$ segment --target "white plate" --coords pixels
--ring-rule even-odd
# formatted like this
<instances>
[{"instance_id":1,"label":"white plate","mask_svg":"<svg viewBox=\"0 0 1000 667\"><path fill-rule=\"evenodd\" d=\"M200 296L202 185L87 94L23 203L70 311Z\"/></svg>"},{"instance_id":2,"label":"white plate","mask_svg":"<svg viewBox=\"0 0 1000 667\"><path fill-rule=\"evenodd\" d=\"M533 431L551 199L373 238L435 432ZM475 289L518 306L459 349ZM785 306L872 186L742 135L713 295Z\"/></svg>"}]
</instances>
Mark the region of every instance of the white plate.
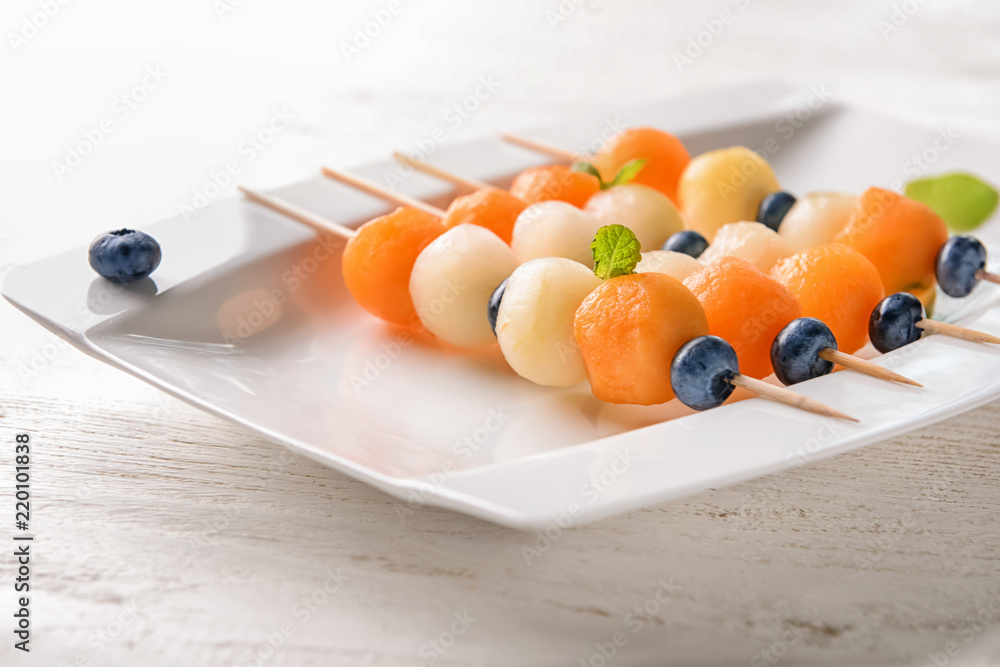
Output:
<instances>
[{"instance_id":1,"label":"white plate","mask_svg":"<svg viewBox=\"0 0 1000 667\"><path fill-rule=\"evenodd\" d=\"M795 389L858 417L861 424L833 422L758 398L665 422L666 417L683 413L673 404L647 408L605 405L592 398L586 385L560 391L534 386L509 371L497 351L472 357L445 352L431 343L411 341L362 312L347 294L340 277L338 242L327 251L310 230L246 201L230 197L186 221L180 216L143 227L163 245L164 260L152 279L122 291L92 274L84 248L10 271L3 287L5 297L33 318L84 351L197 406L231 420L407 501L405 508L436 504L523 530L575 524L758 476L882 440L973 408L1000 395L1000 351L935 335L877 360L927 385L922 390L885 383L845 371L800 385ZM871 185L887 186L914 177L912 156L923 155L934 173L961 167L1000 183L1000 149L968 137L948 137L948 130L925 129L769 84L662 102L613 117L577 117L531 133L568 147L581 147L615 126L648 124L678 132L693 153L736 144L764 149L786 188L799 193L815 190L861 191ZM491 138L437 150L432 161L458 172L501 183L518 171L544 160ZM277 190L282 197L332 219L357 224L385 210L379 203L319 177ZM249 301L231 318L256 321L270 310L259 296L278 289L285 300L278 323L247 340L226 343L216 319L221 303L251 290ZM984 285L971 298L938 306L945 318L1000 335L1000 286ZM442 204L448 200L448 186L413 175L399 189ZM387 161L355 171L381 182L399 169ZM987 225L980 235L995 242L996 230Z\"/></svg>"}]
</instances>

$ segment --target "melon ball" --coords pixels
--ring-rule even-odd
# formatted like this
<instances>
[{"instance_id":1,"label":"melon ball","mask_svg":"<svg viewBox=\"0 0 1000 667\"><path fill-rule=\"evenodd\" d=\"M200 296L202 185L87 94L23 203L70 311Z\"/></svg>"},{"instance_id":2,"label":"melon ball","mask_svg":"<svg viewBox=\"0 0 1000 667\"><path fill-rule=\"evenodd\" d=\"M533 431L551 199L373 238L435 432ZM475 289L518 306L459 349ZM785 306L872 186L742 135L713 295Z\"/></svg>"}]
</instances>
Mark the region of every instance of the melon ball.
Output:
<instances>
[{"instance_id":1,"label":"melon ball","mask_svg":"<svg viewBox=\"0 0 1000 667\"><path fill-rule=\"evenodd\" d=\"M697 259L686 254L678 252L661 250L655 250L642 253L642 258L634 270L639 273L646 272L654 272L669 275L682 282L690 274L702 268L703 264Z\"/></svg>"},{"instance_id":2,"label":"melon ball","mask_svg":"<svg viewBox=\"0 0 1000 667\"><path fill-rule=\"evenodd\" d=\"M748 262L763 273L767 273L776 262L793 254L789 243L780 235L759 222L737 222L724 225L717 233L715 239L700 258L703 264L710 264L725 256L736 257Z\"/></svg>"},{"instance_id":3,"label":"melon ball","mask_svg":"<svg viewBox=\"0 0 1000 667\"><path fill-rule=\"evenodd\" d=\"M598 230L604 224L595 217L564 201L550 200L531 205L518 216L514 226L511 247L518 261L523 262L542 257L560 257L593 267L591 244Z\"/></svg>"},{"instance_id":4,"label":"melon ball","mask_svg":"<svg viewBox=\"0 0 1000 667\"><path fill-rule=\"evenodd\" d=\"M463 347L473 347L488 344L494 340L487 314L487 306L492 292L516 268L517 263L509 246L497 235L484 227L470 224L461 224L442 234L424 248L414 263L409 282L410 293L420 321L432 333L447 343Z\"/></svg>"},{"instance_id":5,"label":"melon ball","mask_svg":"<svg viewBox=\"0 0 1000 667\"><path fill-rule=\"evenodd\" d=\"M779 234L787 240L793 252L798 252L805 249L833 242L834 238L844 229L852 209L857 199L857 195L837 192L817 192L808 194L796 201L779 226Z\"/></svg>"},{"instance_id":6,"label":"melon ball","mask_svg":"<svg viewBox=\"0 0 1000 667\"><path fill-rule=\"evenodd\" d=\"M755 220L761 203L766 195L780 191L781 187L770 166L760 155L746 147L737 146L731 148L709 151L694 158L683 172L678 187L678 195L688 227L702 234L709 242L713 241L717 231L726 224L746 220Z\"/></svg>"},{"instance_id":7,"label":"melon ball","mask_svg":"<svg viewBox=\"0 0 1000 667\"><path fill-rule=\"evenodd\" d=\"M509 278L497 313L496 334L503 354L513 370L523 377L538 384L552 386L569 386L586 380L586 372L582 356L574 337L573 324L576 311L585 298L602 283L587 266L565 258L548 257L535 259L519 266Z\"/></svg>"},{"instance_id":8,"label":"melon ball","mask_svg":"<svg viewBox=\"0 0 1000 667\"><path fill-rule=\"evenodd\" d=\"M670 199L662 193L648 186L636 184L615 186L597 193L590 198L584 210L598 219L602 225L618 224L629 228L638 238L642 251L658 250L671 235L682 230L684 225L679 212Z\"/></svg>"}]
</instances>

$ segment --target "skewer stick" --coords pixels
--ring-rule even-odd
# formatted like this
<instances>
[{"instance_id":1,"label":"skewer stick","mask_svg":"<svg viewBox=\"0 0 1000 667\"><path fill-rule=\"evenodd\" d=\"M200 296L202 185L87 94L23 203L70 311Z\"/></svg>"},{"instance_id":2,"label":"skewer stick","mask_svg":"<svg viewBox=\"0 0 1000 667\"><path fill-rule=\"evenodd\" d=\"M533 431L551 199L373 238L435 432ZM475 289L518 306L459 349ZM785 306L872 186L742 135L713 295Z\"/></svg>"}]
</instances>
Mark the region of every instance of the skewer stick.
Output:
<instances>
[{"instance_id":1,"label":"skewer stick","mask_svg":"<svg viewBox=\"0 0 1000 667\"><path fill-rule=\"evenodd\" d=\"M343 172L337 171L327 167L323 167L322 172L325 176L395 205L418 208L439 218L445 217L445 211L422 201L387 189L360 177Z\"/></svg>"},{"instance_id":2,"label":"skewer stick","mask_svg":"<svg viewBox=\"0 0 1000 667\"><path fill-rule=\"evenodd\" d=\"M857 419L823 404L808 397L781 387L776 386L748 376L738 374L728 381L735 386L744 388L750 391L780 403L817 414L857 422Z\"/></svg>"},{"instance_id":3,"label":"skewer stick","mask_svg":"<svg viewBox=\"0 0 1000 667\"><path fill-rule=\"evenodd\" d=\"M947 323L946 323L925 318L916 323L917 327L929 332L941 334L973 342L982 343L1000 344L1000 337L994 336L990 334Z\"/></svg>"},{"instance_id":4,"label":"skewer stick","mask_svg":"<svg viewBox=\"0 0 1000 667\"><path fill-rule=\"evenodd\" d=\"M855 371L883 380L919 387L923 387L923 385L904 376L860 358L831 348L825 348L819 352L818 356L825 360Z\"/></svg>"},{"instance_id":5,"label":"skewer stick","mask_svg":"<svg viewBox=\"0 0 1000 667\"><path fill-rule=\"evenodd\" d=\"M985 280L996 284L1000 284L1000 275L995 274L988 272L984 270L980 270L976 275L977 279L981 280Z\"/></svg>"},{"instance_id":6,"label":"skewer stick","mask_svg":"<svg viewBox=\"0 0 1000 667\"><path fill-rule=\"evenodd\" d=\"M503 141L529 150L549 156L557 160L571 163L584 158L570 151L538 141L534 139L509 133L503 133L501 137Z\"/></svg>"},{"instance_id":7,"label":"skewer stick","mask_svg":"<svg viewBox=\"0 0 1000 667\"><path fill-rule=\"evenodd\" d=\"M393 158L403 165L436 178L470 190L491 189L497 189L496 187L483 181L458 175L422 161L411 157L399 152L393 152Z\"/></svg>"},{"instance_id":8,"label":"skewer stick","mask_svg":"<svg viewBox=\"0 0 1000 667\"><path fill-rule=\"evenodd\" d=\"M346 239L350 239L356 234L355 230L333 222L299 207L283 199L252 190L243 186L238 186L239 190L250 200L304 224L320 232L331 233Z\"/></svg>"}]
</instances>

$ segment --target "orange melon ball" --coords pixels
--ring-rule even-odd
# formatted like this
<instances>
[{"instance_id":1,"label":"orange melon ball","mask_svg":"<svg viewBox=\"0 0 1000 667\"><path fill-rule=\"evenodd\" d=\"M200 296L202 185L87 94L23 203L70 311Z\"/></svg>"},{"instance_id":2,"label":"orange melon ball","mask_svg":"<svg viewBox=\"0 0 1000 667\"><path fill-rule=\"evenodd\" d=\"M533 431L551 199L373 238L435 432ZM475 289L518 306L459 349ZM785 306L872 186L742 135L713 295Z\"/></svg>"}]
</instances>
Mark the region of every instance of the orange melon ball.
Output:
<instances>
[{"instance_id":1,"label":"orange melon ball","mask_svg":"<svg viewBox=\"0 0 1000 667\"><path fill-rule=\"evenodd\" d=\"M741 374L762 379L771 374L770 348L774 339L784 326L802 315L802 309L795 297L789 290L745 261L734 257L726 256L687 277L684 282L701 303L708 320L709 332L724 339L732 345L737 354Z\"/></svg>"},{"instance_id":2,"label":"orange melon ball","mask_svg":"<svg viewBox=\"0 0 1000 667\"><path fill-rule=\"evenodd\" d=\"M486 228L493 232L505 242L510 243L515 220L529 204L503 190L492 188L484 188L467 195L457 197L452 201L443 220L445 227L449 229L461 224L475 224Z\"/></svg>"},{"instance_id":3,"label":"orange melon ball","mask_svg":"<svg viewBox=\"0 0 1000 667\"><path fill-rule=\"evenodd\" d=\"M865 345L868 338L868 323L872 311L885 295L882 281L874 265L861 253L849 246L833 243L806 249L780 261L772 268L770 275L794 295L802 308L802 316L819 319L829 327L837 341L839 351L853 353Z\"/></svg>"},{"instance_id":4,"label":"orange melon ball","mask_svg":"<svg viewBox=\"0 0 1000 667\"><path fill-rule=\"evenodd\" d=\"M574 335L581 352L593 395L600 400L612 403L647 405L659 404L675 398L670 381L670 365L678 349L690 339L708 333L709 329L705 314L698 301L686 287L671 276L652 272L615 277L602 283L581 304L574 317Z\"/></svg>"},{"instance_id":5,"label":"orange melon ball","mask_svg":"<svg viewBox=\"0 0 1000 667\"><path fill-rule=\"evenodd\" d=\"M627 129L613 137L594 155L592 162L599 171L604 181L611 181L622 166L635 159L647 159L646 163L633 182L654 188L669 197L674 203L678 203L677 189L680 176L690 161L690 155L680 140L672 134L651 127L637 127Z\"/></svg>"},{"instance_id":6,"label":"orange melon ball","mask_svg":"<svg viewBox=\"0 0 1000 667\"><path fill-rule=\"evenodd\" d=\"M362 225L344 248L342 260L342 271L346 286L359 305L373 315L393 324L419 326L419 321L409 290L410 274L415 261L423 249L447 230L441 220L432 214L410 207L400 207L391 213L374 219Z\"/></svg>"},{"instance_id":7,"label":"orange melon ball","mask_svg":"<svg viewBox=\"0 0 1000 667\"><path fill-rule=\"evenodd\" d=\"M886 295L902 291L924 295L935 283L935 262L937 253L948 237L948 231L942 219L928 206L888 190L872 187L862 194L854 205L846 225L834 240L853 247L867 257L880 273Z\"/></svg>"},{"instance_id":8,"label":"orange melon ball","mask_svg":"<svg viewBox=\"0 0 1000 667\"><path fill-rule=\"evenodd\" d=\"M586 172L576 171L565 165L548 165L528 169L520 173L514 180L510 188L510 194L530 204L553 200L565 201L579 208L583 207L591 196L600 190L600 180L595 176Z\"/></svg>"}]
</instances>

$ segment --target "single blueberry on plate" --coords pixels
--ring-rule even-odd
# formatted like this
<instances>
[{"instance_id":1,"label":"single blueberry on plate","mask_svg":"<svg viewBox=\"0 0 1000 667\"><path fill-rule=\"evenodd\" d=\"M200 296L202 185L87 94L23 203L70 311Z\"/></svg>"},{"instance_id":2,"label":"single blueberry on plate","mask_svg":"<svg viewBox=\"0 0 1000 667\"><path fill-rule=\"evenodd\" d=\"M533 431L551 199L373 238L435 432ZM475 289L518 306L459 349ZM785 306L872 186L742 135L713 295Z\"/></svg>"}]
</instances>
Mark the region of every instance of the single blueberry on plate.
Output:
<instances>
[{"instance_id":1,"label":"single blueberry on plate","mask_svg":"<svg viewBox=\"0 0 1000 667\"><path fill-rule=\"evenodd\" d=\"M916 326L924 317L924 310L920 300L908 293L900 292L891 295L882 300L874 309L869 320L869 336L874 348L884 353L897 349L920 339L923 330Z\"/></svg>"},{"instance_id":2,"label":"single blueberry on plate","mask_svg":"<svg viewBox=\"0 0 1000 667\"><path fill-rule=\"evenodd\" d=\"M509 278L503 280L499 285L492 293L489 299L487 313L492 332L496 337L496 324L500 305L504 295Z\"/></svg>"},{"instance_id":3,"label":"single blueberry on plate","mask_svg":"<svg viewBox=\"0 0 1000 667\"><path fill-rule=\"evenodd\" d=\"M672 234L663 245L662 250L682 253L697 258L706 250L709 244L705 237L693 230L686 230Z\"/></svg>"},{"instance_id":4,"label":"single blueberry on plate","mask_svg":"<svg viewBox=\"0 0 1000 667\"><path fill-rule=\"evenodd\" d=\"M986 268L987 251L979 240L971 236L953 236L946 241L939 250L936 261L936 276L942 291L953 297L965 297L982 281L978 274Z\"/></svg>"},{"instance_id":5,"label":"single blueberry on plate","mask_svg":"<svg viewBox=\"0 0 1000 667\"><path fill-rule=\"evenodd\" d=\"M760 222L776 232L787 213L796 202L796 198L788 192L781 191L767 195L762 201L758 210L757 221Z\"/></svg>"},{"instance_id":6,"label":"single blueberry on plate","mask_svg":"<svg viewBox=\"0 0 1000 667\"><path fill-rule=\"evenodd\" d=\"M784 327L772 343L770 354L773 369L778 379L785 385L790 385L831 373L834 364L818 356L821 351L827 348L837 350L837 342L832 332L826 324L816 318L804 317L794 320Z\"/></svg>"},{"instance_id":7,"label":"single blueberry on plate","mask_svg":"<svg viewBox=\"0 0 1000 667\"><path fill-rule=\"evenodd\" d=\"M730 381L739 373L737 356L731 345L717 336L706 335L694 338L679 349L672 362L670 372L672 387L678 399L687 406L697 410L705 410L719 406L730 396L735 387Z\"/></svg>"},{"instance_id":8,"label":"single blueberry on plate","mask_svg":"<svg viewBox=\"0 0 1000 667\"><path fill-rule=\"evenodd\" d=\"M91 243L89 250L89 263L98 274L111 281L119 283L129 283L149 276L158 266L161 260L161 250L159 244L150 236L142 231L123 229L106 233L99 236Z\"/></svg>"}]
</instances>

